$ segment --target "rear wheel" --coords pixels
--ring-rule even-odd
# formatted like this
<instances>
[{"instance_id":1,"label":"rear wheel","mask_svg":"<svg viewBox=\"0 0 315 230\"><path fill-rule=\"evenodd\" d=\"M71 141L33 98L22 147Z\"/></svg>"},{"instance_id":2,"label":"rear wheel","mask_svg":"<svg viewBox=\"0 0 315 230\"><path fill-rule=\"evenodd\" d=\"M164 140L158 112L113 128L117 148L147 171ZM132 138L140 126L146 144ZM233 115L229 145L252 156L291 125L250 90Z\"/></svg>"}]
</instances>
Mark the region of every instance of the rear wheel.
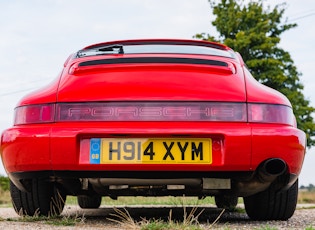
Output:
<instances>
[{"instance_id":1,"label":"rear wheel","mask_svg":"<svg viewBox=\"0 0 315 230\"><path fill-rule=\"evenodd\" d=\"M99 208L101 204L102 197L98 195L91 196L81 195L77 197L78 203L80 207L84 209L88 209Z\"/></svg>"},{"instance_id":2,"label":"rear wheel","mask_svg":"<svg viewBox=\"0 0 315 230\"><path fill-rule=\"evenodd\" d=\"M234 210L238 202L238 198L237 196L229 195L219 195L215 196L215 203L218 208L221 208L226 209L230 211Z\"/></svg>"},{"instance_id":3,"label":"rear wheel","mask_svg":"<svg viewBox=\"0 0 315 230\"><path fill-rule=\"evenodd\" d=\"M59 190L54 184L43 180L37 179L33 179L31 182L30 191L26 192L20 191L10 180L10 190L12 201L13 206L17 214L22 216L26 215L31 216L37 215L48 216L53 216L60 215L64 207L66 199L66 195Z\"/></svg>"},{"instance_id":4,"label":"rear wheel","mask_svg":"<svg viewBox=\"0 0 315 230\"><path fill-rule=\"evenodd\" d=\"M248 197L244 197L244 202L246 211L248 215L251 219L258 220L287 220L293 215L296 208L298 192L298 179L290 188L284 191L276 191L273 186L266 190L257 194Z\"/></svg>"}]
</instances>

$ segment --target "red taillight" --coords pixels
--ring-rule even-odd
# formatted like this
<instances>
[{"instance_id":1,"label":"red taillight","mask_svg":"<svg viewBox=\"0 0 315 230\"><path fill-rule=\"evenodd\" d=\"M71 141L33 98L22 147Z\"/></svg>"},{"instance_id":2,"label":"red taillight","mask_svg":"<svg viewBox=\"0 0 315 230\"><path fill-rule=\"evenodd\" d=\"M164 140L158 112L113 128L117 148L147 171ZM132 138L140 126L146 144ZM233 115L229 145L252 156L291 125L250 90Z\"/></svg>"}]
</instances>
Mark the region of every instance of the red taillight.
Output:
<instances>
[{"instance_id":1,"label":"red taillight","mask_svg":"<svg viewBox=\"0 0 315 230\"><path fill-rule=\"evenodd\" d=\"M15 117L14 124L17 125L27 124L40 123L45 123L54 122L55 106L54 104L44 104L42 105L31 105L19 107L18 106L15 110Z\"/></svg>"},{"instance_id":2,"label":"red taillight","mask_svg":"<svg viewBox=\"0 0 315 230\"><path fill-rule=\"evenodd\" d=\"M246 104L240 103L222 103L200 102L113 102L111 103L66 103L57 105L57 112L56 121L216 121L239 122L247 122Z\"/></svg>"},{"instance_id":3,"label":"red taillight","mask_svg":"<svg viewBox=\"0 0 315 230\"><path fill-rule=\"evenodd\" d=\"M292 108L283 105L261 104L248 104L248 121L254 123L269 123L286 124L294 126L295 124L295 118L293 113Z\"/></svg>"},{"instance_id":4,"label":"red taillight","mask_svg":"<svg viewBox=\"0 0 315 230\"><path fill-rule=\"evenodd\" d=\"M230 122L268 123L284 124L296 126L295 119L292 108L282 105L241 103L209 102L107 102L103 103L75 103L49 104L22 106L15 109L15 125L38 123L60 122L73 121L165 121L207 121Z\"/></svg>"}]
</instances>

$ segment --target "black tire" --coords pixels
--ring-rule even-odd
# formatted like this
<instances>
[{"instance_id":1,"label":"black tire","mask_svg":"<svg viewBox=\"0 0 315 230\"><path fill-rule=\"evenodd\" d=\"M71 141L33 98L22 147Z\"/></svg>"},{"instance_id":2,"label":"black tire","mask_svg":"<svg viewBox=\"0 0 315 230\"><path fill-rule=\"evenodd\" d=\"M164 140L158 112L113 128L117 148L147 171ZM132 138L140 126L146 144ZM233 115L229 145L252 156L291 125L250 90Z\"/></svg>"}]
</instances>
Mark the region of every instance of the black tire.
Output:
<instances>
[{"instance_id":1,"label":"black tire","mask_svg":"<svg viewBox=\"0 0 315 230\"><path fill-rule=\"evenodd\" d=\"M31 180L31 187L30 192L26 192L20 191L10 180L10 192L13 206L15 210L18 215L23 216L27 215L28 216L55 216L60 215L64 207L66 199L66 195L56 188L55 184L42 180L36 179Z\"/></svg>"},{"instance_id":2,"label":"black tire","mask_svg":"<svg viewBox=\"0 0 315 230\"><path fill-rule=\"evenodd\" d=\"M286 220L290 218L294 213L296 208L298 193L298 179L290 188L284 191L275 191L272 186L268 189L264 191L254 195L248 197L244 197L244 201L245 207L247 214L251 219L256 220Z\"/></svg>"},{"instance_id":3,"label":"black tire","mask_svg":"<svg viewBox=\"0 0 315 230\"><path fill-rule=\"evenodd\" d=\"M215 203L218 208L226 209L227 210L231 211L235 210L236 207L238 202L238 198L237 196L229 195L218 195L216 196L215 197Z\"/></svg>"},{"instance_id":4,"label":"black tire","mask_svg":"<svg viewBox=\"0 0 315 230\"><path fill-rule=\"evenodd\" d=\"M99 208L101 204L102 198L101 196L97 195L91 196L81 195L77 197L78 203L81 208L86 209L95 209Z\"/></svg>"}]
</instances>

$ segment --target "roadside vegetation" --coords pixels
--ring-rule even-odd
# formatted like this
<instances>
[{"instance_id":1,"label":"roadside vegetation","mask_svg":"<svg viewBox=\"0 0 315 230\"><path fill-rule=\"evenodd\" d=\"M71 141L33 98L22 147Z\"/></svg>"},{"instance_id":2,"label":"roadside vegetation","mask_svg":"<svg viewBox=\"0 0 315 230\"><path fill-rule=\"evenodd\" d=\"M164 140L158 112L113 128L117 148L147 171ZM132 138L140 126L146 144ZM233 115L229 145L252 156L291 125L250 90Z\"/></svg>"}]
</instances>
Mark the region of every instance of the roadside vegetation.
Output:
<instances>
[{"instance_id":1,"label":"roadside vegetation","mask_svg":"<svg viewBox=\"0 0 315 230\"><path fill-rule=\"evenodd\" d=\"M207 197L204 199L199 200L194 197L184 197L184 201L182 197L156 197L150 198L152 197L119 197L116 201L108 197L104 197L102 200L102 205L114 205L112 206L119 205L163 205L182 206L183 204L191 206L202 205L215 205L214 197ZM306 204L308 203L315 204L315 185L311 184L307 186L301 186L299 191L298 200L298 204ZM9 189L9 179L6 177L0 176L0 207L6 207L11 206L11 199ZM66 205L77 205L77 198L72 196L67 197ZM240 198L238 202L241 203L244 201Z\"/></svg>"},{"instance_id":2,"label":"roadside vegetation","mask_svg":"<svg viewBox=\"0 0 315 230\"><path fill-rule=\"evenodd\" d=\"M0 176L0 207L6 206L10 204L11 204L11 200L9 190L9 181L8 177Z\"/></svg>"},{"instance_id":3,"label":"roadside vegetation","mask_svg":"<svg viewBox=\"0 0 315 230\"><path fill-rule=\"evenodd\" d=\"M296 119L297 127L306 133L308 147L315 145L315 139L311 137L315 136L315 127L314 116L315 108L310 105L310 101L304 96L303 91L304 87L300 79L301 74L298 70L290 53L281 47L280 42L283 37L283 33L297 27L297 23L291 22L285 18L285 13L287 8L286 1L276 1L275 6L271 6L264 0L247 1L243 0L221 0L219 1L209 0L212 14L215 18L212 23L217 33L214 33L212 27L210 33L204 32L196 34L195 38L223 43L241 54L247 67L256 79L260 82L284 94L291 102Z\"/></svg>"},{"instance_id":4,"label":"roadside vegetation","mask_svg":"<svg viewBox=\"0 0 315 230\"><path fill-rule=\"evenodd\" d=\"M198 230L215 228L215 225L225 211L223 210L212 223L208 223L205 225L199 223L198 220L199 216L202 215L203 209L198 207L198 205L215 205L214 197L208 197L199 201L197 198L187 197L120 197L116 200L113 200L105 196L102 200L102 205L113 205L113 213L107 219L114 223L118 223L123 229L148 230L178 229L194 230ZM135 220L124 207L127 205L169 205L182 208L183 210L183 217L179 220L175 220L172 216L172 209L170 212L167 220L155 219L145 219ZM37 215L14 218L5 219L0 216L0 221L38 222L50 225L59 226L81 226L85 224L85 219L84 215L71 216L66 214L59 216L42 217ZM9 179L6 177L0 176L0 207L12 207L9 189ZM315 204L315 186L311 184L308 186L301 186L299 191L298 202L303 204L310 203ZM76 197L68 196L67 198L66 205L78 205ZM271 226L262 226L255 229L259 230L278 229ZM234 212L244 212L243 208L237 208ZM312 225L304 230L315 230ZM240 197L239 203L243 202ZM230 228L226 225L227 230Z\"/></svg>"},{"instance_id":5,"label":"roadside vegetation","mask_svg":"<svg viewBox=\"0 0 315 230\"><path fill-rule=\"evenodd\" d=\"M304 204L307 203L315 204L315 186L312 184L307 185L309 186L301 186L299 190L298 201L298 203Z\"/></svg>"},{"instance_id":6,"label":"roadside vegetation","mask_svg":"<svg viewBox=\"0 0 315 230\"><path fill-rule=\"evenodd\" d=\"M104 197L102 200L102 205L114 205L112 206L119 205L162 205L183 206L184 204L189 206L204 205L215 205L214 197L207 197L204 199L199 200L194 197L152 197L119 197L116 201L108 197ZM301 186L299 190L298 201L299 204L306 204L308 203L315 204L315 187L312 183L307 186ZM9 189L9 181L8 177L0 176L0 207L12 206L11 203L11 199ZM77 205L77 198L72 196L67 197L66 205ZM244 201L240 198L238 202L241 203Z\"/></svg>"}]
</instances>

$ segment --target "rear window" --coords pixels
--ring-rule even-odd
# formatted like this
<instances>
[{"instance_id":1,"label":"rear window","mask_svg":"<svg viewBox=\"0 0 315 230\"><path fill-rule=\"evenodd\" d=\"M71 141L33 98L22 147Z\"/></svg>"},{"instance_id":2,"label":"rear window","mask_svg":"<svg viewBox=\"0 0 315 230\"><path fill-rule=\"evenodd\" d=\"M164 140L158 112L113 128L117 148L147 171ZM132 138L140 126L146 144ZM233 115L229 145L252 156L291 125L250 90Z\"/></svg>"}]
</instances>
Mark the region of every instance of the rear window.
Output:
<instances>
[{"instance_id":1,"label":"rear window","mask_svg":"<svg viewBox=\"0 0 315 230\"><path fill-rule=\"evenodd\" d=\"M195 54L202 55L221 56L231 58L235 58L234 52L229 50L224 50L207 46L199 45L163 44L144 44L130 45L114 44L111 45L89 49L82 50L77 53L77 57L91 56L111 54L149 54L147 53L155 54L153 53L160 54Z\"/></svg>"}]
</instances>

